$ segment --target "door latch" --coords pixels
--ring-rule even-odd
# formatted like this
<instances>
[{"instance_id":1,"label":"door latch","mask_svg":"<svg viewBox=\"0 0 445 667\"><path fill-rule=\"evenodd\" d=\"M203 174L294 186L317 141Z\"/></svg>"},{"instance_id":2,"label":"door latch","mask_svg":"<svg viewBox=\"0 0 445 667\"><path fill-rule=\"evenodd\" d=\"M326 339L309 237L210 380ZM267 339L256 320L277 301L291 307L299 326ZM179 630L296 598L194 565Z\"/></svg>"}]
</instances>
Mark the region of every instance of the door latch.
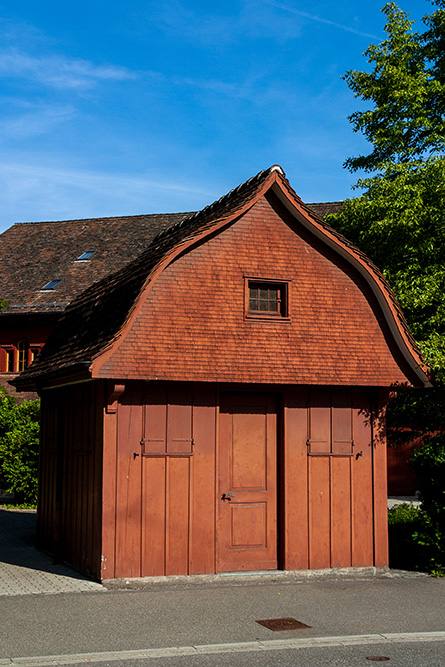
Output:
<instances>
[{"instance_id":1,"label":"door latch","mask_svg":"<svg viewBox=\"0 0 445 667\"><path fill-rule=\"evenodd\" d=\"M221 500L225 501L229 501L230 502L233 497L234 499L234 495L233 494L229 494L223 493Z\"/></svg>"}]
</instances>

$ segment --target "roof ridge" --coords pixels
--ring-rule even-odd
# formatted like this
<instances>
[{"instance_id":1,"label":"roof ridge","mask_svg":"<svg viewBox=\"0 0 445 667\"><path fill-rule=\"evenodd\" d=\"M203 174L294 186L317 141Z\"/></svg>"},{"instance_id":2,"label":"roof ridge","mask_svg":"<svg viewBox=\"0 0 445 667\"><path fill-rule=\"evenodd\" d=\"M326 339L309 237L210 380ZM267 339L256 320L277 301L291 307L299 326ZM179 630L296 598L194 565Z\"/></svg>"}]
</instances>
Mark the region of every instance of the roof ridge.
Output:
<instances>
[{"instance_id":1,"label":"roof ridge","mask_svg":"<svg viewBox=\"0 0 445 667\"><path fill-rule=\"evenodd\" d=\"M205 218L214 211L224 207L224 205L235 197L239 197L250 188L266 178L266 176L274 171L278 171L285 178L285 173L280 165L274 165L253 176L246 181L240 184L210 204L201 209L186 216L183 220L179 221L170 227L162 231L153 239L153 243L165 236L190 223L200 217Z\"/></svg>"},{"instance_id":2,"label":"roof ridge","mask_svg":"<svg viewBox=\"0 0 445 667\"><path fill-rule=\"evenodd\" d=\"M98 222L112 220L120 220L128 218L137 218L164 217L183 215L187 217L196 212L181 211L179 212L151 213L137 214L95 217L79 218L59 220L26 221L13 223L9 229L16 226L32 225L47 224L51 225L67 223Z\"/></svg>"}]
</instances>

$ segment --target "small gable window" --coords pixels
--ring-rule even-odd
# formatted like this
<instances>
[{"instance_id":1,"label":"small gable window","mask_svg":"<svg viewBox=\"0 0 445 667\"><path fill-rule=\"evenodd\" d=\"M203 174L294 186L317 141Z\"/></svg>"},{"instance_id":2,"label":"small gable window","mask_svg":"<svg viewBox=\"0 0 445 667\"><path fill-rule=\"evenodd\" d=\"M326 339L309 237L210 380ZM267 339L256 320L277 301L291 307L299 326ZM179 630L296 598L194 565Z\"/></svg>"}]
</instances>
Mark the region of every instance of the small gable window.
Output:
<instances>
[{"instance_id":1,"label":"small gable window","mask_svg":"<svg viewBox=\"0 0 445 667\"><path fill-rule=\"evenodd\" d=\"M51 291L55 289L57 285L61 282L61 279L54 279L45 284L40 290L41 291Z\"/></svg>"},{"instance_id":2,"label":"small gable window","mask_svg":"<svg viewBox=\"0 0 445 667\"><path fill-rule=\"evenodd\" d=\"M95 253L97 251L93 250L88 250L84 252L74 261L79 262L85 262L90 260Z\"/></svg>"},{"instance_id":3,"label":"small gable window","mask_svg":"<svg viewBox=\"0 0 445 667\"><path fill-rule=\"evenodd\" d=\"M246 279L246 317L257 319L289 319L289 281L276 282L272 280L256 279Z\"/></svg>"}]
</instances>

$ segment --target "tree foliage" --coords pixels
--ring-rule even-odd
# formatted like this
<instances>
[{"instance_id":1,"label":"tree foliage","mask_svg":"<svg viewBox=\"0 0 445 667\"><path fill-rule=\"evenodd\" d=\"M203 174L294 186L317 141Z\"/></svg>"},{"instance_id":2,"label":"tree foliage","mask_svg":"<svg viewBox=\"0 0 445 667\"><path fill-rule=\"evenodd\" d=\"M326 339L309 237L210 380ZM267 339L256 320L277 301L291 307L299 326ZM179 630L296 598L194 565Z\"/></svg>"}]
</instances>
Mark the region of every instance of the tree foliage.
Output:
<instances>
[{"instance_id":1,"label":"tree foliage","mask_svg":"<svg viewBox=\"0 0 445 667\"><path fill-rule=\"evenodd\" d=\"M359 179L355 187L363 191L358 197L346 201L343 210L328 220L367 254L383 272L398 298L414 336L437 378L445 379L445 221L445 53L442 49L445 43L445 0L432 0L439 9L423 19L427 29L424 33L414 32L406 14L392 2L382 8L387 20L385 28L388 37L379 45L371 45L365 53L371 71L349 71L344 79L356 96L372 103L370 109L353 113L350 118L354 131L361 131L371 144L372 151L367 155L349 158L345 164L351 171L362 169L373 173L368 177Z\"/></svg>"},{"instance_id":2,"label":"tree foliage","mask_svg":"<svg viewBox=\"0 0 445 667\"><path fill-rule=\"evenodd\" d=\"M445 74L444 37L444 9L439 9L424 20L430 29L422 35L412 30L413 21L392 2L382 8L387 20L385 28L388 37L379 45L371 44L365 52L372 71L348 71L344 78L355 96L373 104L371 109L354 112L349 118L354 130L362 132L372 145L372 153L346 159L345 166L352 171L360 170L373 171L381 169L385 164L405 163L424 158L445 148L444 120L444 86ZM436 0L436 4L443 7L444 0Z\"/></svg>"},{"instance_id":3,"label":"tree foliage","mask_svg":"<svg viewBox=\"0 0 445 667\"><path fill-rule=\"evenodd\" d=\"M15 398L8 394L0 386L0 470L5 483L7 492L15 494L16 501L26 503L35 504L37 499L37 477L39 441L39 418L40 404L39 400L18 404Z\"/></svg>"},{"instance_id":4,"label":"tree foliage","mask_svg":"<svg viewBox=\"0 0 445 667\"><path fill-rule=\"evenodd\" d=\"M436 10L422 19L426 29L417 33L407 15L392 2L384 7L386 39L380 44L370 46L365 53L368 65L367 71L348 71L344 78L356 97L361 99L368 108L354 112L349 118L355 132L361 132L370 143L370 154L347 158L345 165L352 172L363 170L370 175L359 179L355 187L361 194L346 201L342 212L328 219L331 224L364 251L383 272L397 297L417 342L435 376L437 388L427 392L405 392L389 404L388 414L389 438L393 443L439 431L445 432L445 259L445 0L431 0Z\"/></svg>"},{"instance_id":5,"label":"tree foliage","mask_svg":"<svg viewBox=\"0 0 445 667\"><path fill-rule=\"evenodd\" d=\"M384 176L360 180L358 184L366 190L361 196L346 201L342 212L333 217L334 226L365 252L382 271L395 292L412 332L428 363L438 378L445 378L445 304L443 296L445 292L445 159L441 157L432 157L425 161L408 164L395 164L387 167Z\"/></svg>"},{"instance_id":6,"label":"tree foliage","mask_svg":"<svg viewBox=\"0 0 445 667\"><path fill-rule=\"evenodd\" d=\"M426 441L422 447L413 453L413 461L417 479L420 487L422 505L425 521L416 535L417 541L427 548L428 558L427 566L429 570L445 572L445 486L444 482L445 476L445 434L442 433Z\"/></svg>"}]
</instances>

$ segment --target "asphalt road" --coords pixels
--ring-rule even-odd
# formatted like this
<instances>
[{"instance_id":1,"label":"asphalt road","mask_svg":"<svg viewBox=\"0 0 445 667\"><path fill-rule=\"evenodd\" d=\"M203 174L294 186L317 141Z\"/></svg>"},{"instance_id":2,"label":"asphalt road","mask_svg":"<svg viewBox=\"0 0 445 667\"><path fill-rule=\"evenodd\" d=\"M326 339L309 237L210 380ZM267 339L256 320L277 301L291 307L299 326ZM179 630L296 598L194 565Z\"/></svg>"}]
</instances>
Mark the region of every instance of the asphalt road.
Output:
<instances>
[{"instance_id":1,"label":"asphalt road","mask_svg":"<svg viewBox=\"0 0 445 667\"><path fill-rule=\"evenodd\" d=\"M370 667L374 664L383 662L392 667L444 667L445 642L435 642L430 644L409 642L386 645L378 645L351 647L336 647L296 649L290 649L256 652L229 653L193 656L136 659L96 662L88 660L88 664L100 667L147 667L213 667L282 667L305 667L309 666L324 667ZM84 662L72 663L73 667L85 666Z\"/></svg>"},{"instance_id":2,"label":"asphalt road","mask_svg":"<svg viewBox=\"0 0 445 667\"><path fill-rule=\"evenodd\" d=\"M390 657L390 664L411 665L445 665L445 580L421 576L394 578L382 576L377 578L262 583L232 580L218 584L154 586L148 590L118 590L9 597L0 597L0 665L31 664L89 664L135 665L155 662L163 667L171 665L347 665L372 664L368 657ZM293 618L311 627L295 630L273 632L255 621L289 617Z\"/></svg>"}]
</instances>

